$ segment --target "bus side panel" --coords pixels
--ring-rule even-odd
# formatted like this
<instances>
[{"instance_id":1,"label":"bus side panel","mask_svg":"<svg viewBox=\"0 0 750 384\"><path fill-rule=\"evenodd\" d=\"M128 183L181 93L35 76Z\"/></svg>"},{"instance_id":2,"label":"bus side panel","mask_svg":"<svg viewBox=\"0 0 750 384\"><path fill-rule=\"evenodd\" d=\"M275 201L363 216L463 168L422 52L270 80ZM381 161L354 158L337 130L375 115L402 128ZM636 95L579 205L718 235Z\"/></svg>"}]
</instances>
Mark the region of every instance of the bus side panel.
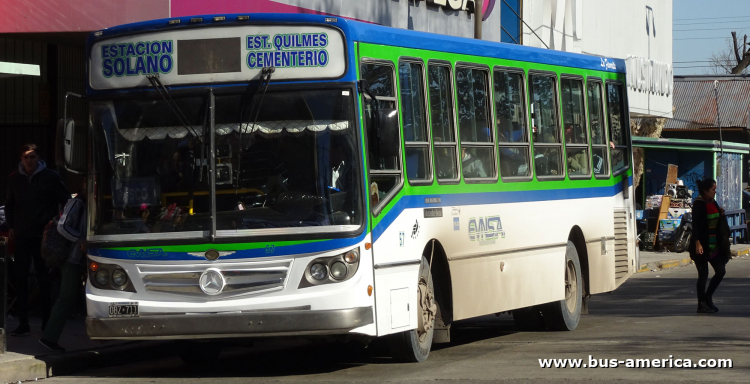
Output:
<instances>
[{"instance_id":1,"label":"bus side panel","mask_svg":"<svg viewBox=\"0 0 750 384\"><path fill-rule=\"evenodd\" d=\"M414 329L417 327L417 286L421 257L428 238L424 226L424 219L420 218L421 210L405 210L401 212L392 212L397 215L389 225L383 221L379 225L388 225L377 240L373 241L373 251L376 307L378 336Z\"/></svg>"},{"instance_id":2,"label":"bus side panel","mask_svg":"<svg viewBox=\"0 0 750 384\"><path fill-rule=\"evenodd\" d=\"M597 291L613 290L614 286L613 252L601 253L601 237L613 238L613 228L612 197L589 198L465 206L457 207L453 211L458 211L458 231L448 238L440 239L448 255L451 271L454 305L454 318L459 319L499 312L564 299L564 258L568 238L573 227L580 227L587 241L597 241L588 256L592 279ZM614 247L614 241L610 240L606 245L610 249Z\"/></svg>"},{"instance_id":3,"label":"bus side panel","mask_svg":"<svg viewBox=\"0 0 750 384\"><path fill-rule=\"evenodd\" d=\"M520 253L504 254L480 258L459 260L450 263L453 281L460 281L460 289L454 284L454 319L458 320L525 307L535 304L564 299L564 262L565 246L552 249ZM538 268L539 264L546 267Z\"/></svg>"}]
</instances>

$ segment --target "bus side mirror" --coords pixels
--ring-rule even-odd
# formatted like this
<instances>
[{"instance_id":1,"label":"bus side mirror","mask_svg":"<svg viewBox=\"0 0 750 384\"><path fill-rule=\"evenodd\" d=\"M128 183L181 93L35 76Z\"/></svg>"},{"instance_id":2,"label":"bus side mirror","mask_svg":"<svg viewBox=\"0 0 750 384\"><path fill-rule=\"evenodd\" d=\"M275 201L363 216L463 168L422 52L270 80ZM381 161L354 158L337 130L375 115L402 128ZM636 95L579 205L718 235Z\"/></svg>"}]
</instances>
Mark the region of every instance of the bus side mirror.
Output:
<instances>
[{"instance_id":1,"label":"bus side mirror","mask_svg":"<svg viewBox=\"0 0 750 384\"><path fill-rule=\"evenodd\" d=\"M398 156L400 147L398 119L398 109L380 108L378 112L378 130L377 135L379 143L380 153L381 157L389 157Z\"/></svg>"},{"instance_id":2,"label":"bus side mirror","mask_svg":"<svg viewBox=\"0 0 750 384\"><path fill-rule=\"evenodd\" d=\"M78 174L84 174L86 169L86 135L81 132L77 132L81 129L76 127L73 119L59 119L57 126L56 138L57 143L56 158L56 164L58 168L65 168L67 171Z\"/></svg>"}]
</instances>

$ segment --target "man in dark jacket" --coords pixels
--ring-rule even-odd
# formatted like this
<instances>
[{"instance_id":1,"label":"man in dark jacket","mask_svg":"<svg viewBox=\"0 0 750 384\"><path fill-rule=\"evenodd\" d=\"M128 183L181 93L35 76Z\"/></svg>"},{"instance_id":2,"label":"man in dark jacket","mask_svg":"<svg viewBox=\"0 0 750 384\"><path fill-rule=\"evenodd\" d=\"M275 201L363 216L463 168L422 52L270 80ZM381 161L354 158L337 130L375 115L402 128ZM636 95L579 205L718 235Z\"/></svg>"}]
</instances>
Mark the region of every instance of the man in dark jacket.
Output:
<instances>
[{"instance_id":1,"label":"man in dark jacket","mask_svg":"<svg viewBox=\"0 0 750 384\"><path fill-rule=\"evenodd\" d=\"M44 330L50 309L50 295L48 269L41 257L41 242L43 231L47 223L60 211L60 207L65 205L70 195L59 174L55 171L47 168L45 162L39 159L38 148L35 144L26 144L20 149L21 161L17 170L8 177L8 185L6 205L6 217L10 235L15 245L15 276L20 324L10 335L17 336L24 336L30 333L28 314L28 281L30 266L33 260L39 286L40 299L43 310L42 326Z\"/></svg>"}]
</instances>

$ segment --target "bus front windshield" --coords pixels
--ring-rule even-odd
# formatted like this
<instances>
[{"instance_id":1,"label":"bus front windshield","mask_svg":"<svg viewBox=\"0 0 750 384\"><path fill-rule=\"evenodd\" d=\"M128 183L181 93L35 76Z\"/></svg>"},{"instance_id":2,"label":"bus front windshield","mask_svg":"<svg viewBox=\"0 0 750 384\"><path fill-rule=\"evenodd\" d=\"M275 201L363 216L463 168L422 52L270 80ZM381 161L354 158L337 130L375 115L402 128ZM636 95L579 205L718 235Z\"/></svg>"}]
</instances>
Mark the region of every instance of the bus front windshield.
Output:
<instances>
[{"instance_id":1,"label":"bus front windshield","mask_svg":"<svg viewBox=\"0 0 750 384\"><path fill-rule=\"evenodd\" d=\"M99 101L92 103L92 119L94 131L94 151L96 212L92 227L93 235L117 235L200 231L204 237L212 230L211 208L215 205L217 234L231 236L233 232L249 230L280 229L295 227L293 233L305 233L305 228L316 227L313 231L350 231L363 223L363 203L353 99L348 90L267 91L261 106L261 95L245 94L216 95L213 125L209 96L174 97L175 112L162 98ZM212 198L211 164L210 157L212 138L214 143L215 204Z\"/></svg>"}]
</instances>

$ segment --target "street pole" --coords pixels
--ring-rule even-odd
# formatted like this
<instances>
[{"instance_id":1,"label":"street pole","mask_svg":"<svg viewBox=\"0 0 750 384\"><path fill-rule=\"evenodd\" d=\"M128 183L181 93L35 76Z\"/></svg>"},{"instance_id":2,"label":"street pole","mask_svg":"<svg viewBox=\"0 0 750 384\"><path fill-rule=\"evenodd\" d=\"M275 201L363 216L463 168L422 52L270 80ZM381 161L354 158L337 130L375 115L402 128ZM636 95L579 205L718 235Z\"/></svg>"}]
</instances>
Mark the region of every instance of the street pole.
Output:
<instances>
[{"instance_id":1,"label":"street pole","mask_svg":"<svg viewBox=\"0 0 750 384\"><path fill-rule=\"evenodd\" d=\"M474 28L474 38L482 40L482 23L483 13L482 15L483 9L483 0L474 0L474 15L475 19Z\"/></svg>"}]
</instances>

